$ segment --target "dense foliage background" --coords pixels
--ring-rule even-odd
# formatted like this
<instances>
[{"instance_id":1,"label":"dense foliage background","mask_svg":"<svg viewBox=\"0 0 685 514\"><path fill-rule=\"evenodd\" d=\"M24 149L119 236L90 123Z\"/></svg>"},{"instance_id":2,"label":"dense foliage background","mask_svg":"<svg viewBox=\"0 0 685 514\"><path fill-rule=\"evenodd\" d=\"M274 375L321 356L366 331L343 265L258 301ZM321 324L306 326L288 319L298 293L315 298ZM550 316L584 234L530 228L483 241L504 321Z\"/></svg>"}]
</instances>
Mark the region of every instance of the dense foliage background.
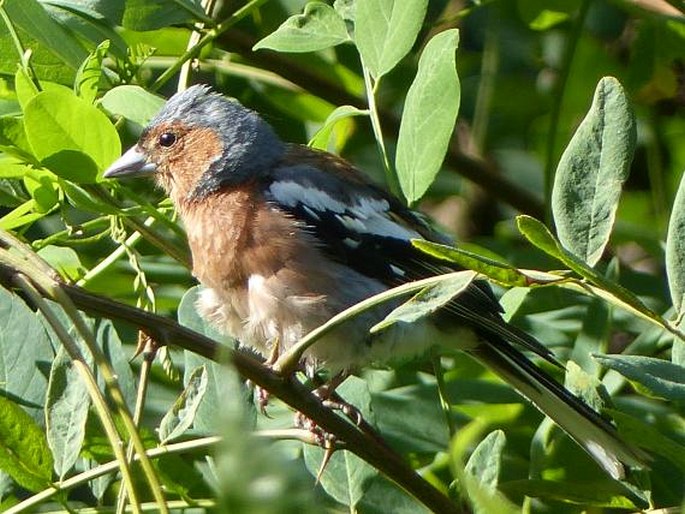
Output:
<instances>
[{"instance_id":1,"label":"dense foliage background","mask_svg":"<svg viewBox=\"0 0 685 514\"><path fill-rule=\"evenodd\" d=\"M464 252L428 248L493 278L508 317L549 346L567 365L566 385L611 414L624 437L654 456L649 469L634 472L623 482L612 481L569 439L503 383L462 354L420 359L397 368L367 370L343 384L341 393L432 488L448 497L454 511L554 513L667 508L682 512L685 463L685 348L679 326L685 294L685 189L676 197L685 163L685 18L680 1L528 0L337 0L333 3L292 0L213 1L185 0L6 0L0 3L0 266L0 496L0 509L92 512L95 505L133 509L193 508L234 512L422 512L440 507L400 470L373 440L365 449L335 431L353 452L338 451L316 482L323 451L307 444L308 434L292 429L292 412L274 398L266 416L256 414L244 385L230 367L173 347L150 366L149 353L131 361L141 337L127 320L157 326L168 343L207 344L114 302L134 305L221 340L197 318L193 306L195 290L183 233L169 202L145 180L113 184L101 178L102 171L128 147L167 97L191 83L207 83L261 113L284 139L339 153L456 235ZM151 460L127 466L126 441L140 454L147 447ZM107 297L105 304L64 287L65 282ZM285 388L288 404L305 393Z\"/></svg>"}]
</instances>

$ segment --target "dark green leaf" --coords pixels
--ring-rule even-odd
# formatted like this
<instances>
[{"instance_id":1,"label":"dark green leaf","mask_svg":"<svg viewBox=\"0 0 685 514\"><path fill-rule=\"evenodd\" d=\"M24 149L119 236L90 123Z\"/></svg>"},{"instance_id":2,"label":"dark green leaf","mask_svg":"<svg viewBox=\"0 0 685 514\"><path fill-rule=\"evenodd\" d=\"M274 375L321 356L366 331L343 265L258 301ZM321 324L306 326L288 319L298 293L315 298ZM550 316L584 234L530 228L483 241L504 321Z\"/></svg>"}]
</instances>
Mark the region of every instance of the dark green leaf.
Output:
<instances>
[{"instance_id":1,"label":"dark green leaf","mask_svg":"<svg viewBox=\"0 0 685 514\"><path fill-rule=\"evenodd\" d=\"M361 0L356 3L355 28L355 40L364 64L376 80L394 68L397 64L411 49L419 32L425 15L428 2L427 0L416 0L409 2L402 0Z\"/></svg>"},{"instance_id":2,"label":"dark green leaf","mask_svg":"<svg viewBox=\"0 0 685 514\"><path fill-rule=\"evenodd\" d=\"M501 489L510 494L524 495L536 498L556 500L574 504L589 505L600 507L605 507L629 509L634 509L639 506L625 496L625 490L616 482L603 481L583 482L578 482L526 479L528 480L513 481L501 484Z\"/></svg>"},{"instance_id":3,"label":"dark green leaf","mask_svg":"<svg viewBox=\"0 0 685 514\"><path fill-rule=\"evenodd\" d=\"M325 49L349 41L345 21L332 7L322 2L314 1L305 5L303 14L290 17L275 31L254 45L253 50L270 49L281 52L311 52Z\"/></svg>"},{"instance_id":4,"label":"dark green leaf","mask_svg":"<svg viewBox=\"0 0 685 514\"><path fill-rule=\"evenodd\" d=\"M85 50L71 34L62 28L60 24L53 20L42 5L36 0L6 0L3 5L13 23L25 31L72 68L76 69L88 54Z\"/></svg>"},{"instance_id":5,"label":"dark green leaf","mask_svg":"<svg viewBox=\"0 0 685 514\"><path fill-rule=\"evenodd\" d=\"M200 2L196 0L128 0L125 4L125 9L122 24L126 28L138 31L147 31L162 28L171 25L187 23L206 18Z\"/></svg>"},{"instance_id":6,"label":"dark green leaf","mask_svg":"<svg viewBox=\"0 0 685 514\"><path fill-rule=\"evenodd\" d=\"M46 333L39 319L18 296L12 294L0 287L0 387L8 397L28 408L35 420L43 419L43 404L47 388L47 375L54 353ZM17 344L21 342L30 342L30 344Z\"/></svg>"},{"instance_id":7,"label":"dark green leaf","mask_svg":"<svg viewBox=\"0 0 685 514\"><path fill-rule=\"evenodd\" d=\"M622 186L628 175L636 142L636 129L635 120L627 98L619 82L614 77L604 77L597 86L591 108L581 123L563 154L557 167L552 195L552 209L559 240L565 248L592 267L599 261L609 240L615 217Z\"/></svg>"},{"instance_id":8,"label":"dark green leaf","mask_svg":"<svg viewBox=\"0 0 685 514\"><path fill-rule=\"evenodd\" d=\"M681 472L685 474L685 447L682 442L670 438L664 435L659 429L654 426L620 411L613 409L607 409L608 414L610 415L617 425L621 436L628 441L640 446L652 453L662 456L678 467Z\"/></svg>"},{"instance_id":9,"label":"dark green leaf","mask_svg":"<svg viewBox=\"0 0 685 514\"><path fill-rule=\"evenodd\" d=\"M400 126L396 157L397 174L402 191L408 203L412 204L423 196L436 177L445 156L456 120L460 102L460 85L456 70L455 54L459 39L458 29L451 29L438 34L431 39L422 52L416 77L407 94Z\"/></svg>"},{"instance_id":10,"label":"dark green leaf","mask_svg":"<svg viewBox=\"0 0 685 514\"><path fill-rule=\"evenodd\" d=\"M52 476L53 461L44 432L28 414L15 403L0 395L0 469L7 473L21 486L31 491L38 491L48 486Z\"/></svg>"}]
</instances>

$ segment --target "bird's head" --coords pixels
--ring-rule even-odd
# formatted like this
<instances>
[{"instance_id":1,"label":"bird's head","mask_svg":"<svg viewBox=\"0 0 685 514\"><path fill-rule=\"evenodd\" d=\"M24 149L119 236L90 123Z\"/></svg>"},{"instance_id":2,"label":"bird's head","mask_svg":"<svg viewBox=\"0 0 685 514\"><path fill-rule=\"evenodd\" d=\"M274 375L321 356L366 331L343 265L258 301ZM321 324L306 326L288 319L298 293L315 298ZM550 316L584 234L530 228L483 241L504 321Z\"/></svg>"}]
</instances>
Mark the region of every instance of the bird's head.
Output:
<instances>
[{"instance_id":1,"label":"bird's head","mask_svg":"<svg viewBox=\"0 0 685 514\"><path fill-rule=\"evenodd\" d=\"M238 185L248 181L274 164L284 152L284 145L266 122L254 112L245 108L236 101L230 100L202 85L195 85L172 97L143 131L137 143L105 171L104 177L113 178L151 174L176 203L198 199L226 185Z\"/></svg>"}]
</instances>

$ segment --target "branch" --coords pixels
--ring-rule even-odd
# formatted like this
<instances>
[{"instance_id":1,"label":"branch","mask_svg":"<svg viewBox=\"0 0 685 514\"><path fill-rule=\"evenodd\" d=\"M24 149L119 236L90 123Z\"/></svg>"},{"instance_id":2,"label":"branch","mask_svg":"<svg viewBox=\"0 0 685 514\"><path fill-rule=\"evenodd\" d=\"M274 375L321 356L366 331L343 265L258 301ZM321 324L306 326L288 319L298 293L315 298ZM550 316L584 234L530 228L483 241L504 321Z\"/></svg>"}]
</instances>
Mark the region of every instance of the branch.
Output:
<instances>
[{"instance_id":1,"label":"branch","mask_svg":"<svg viewBox=\"0 0 685 514\"><path fill-rule=\"evenodd\" d=\"M78 287L65 284L57 280L54 275L49 276L43 273L38 281L33 275L35 270L18 269L8 266L0 251L0 285L12 290L12 279L18 272L26 275L40 291L47 292L39 285L47 280L54 281L53 286L60 287L77 307L90 316L103 317L131 324L150 335L163 344L171 344L219 362L230 361L241 375L273 394L297 411L302 413L345 443L345 447L376 468L414 497L436 513L459 513L460 509L443 494L411 469L401 456L380 441L379 436L366 433L322 405L320 400L303 385L289 376L282 376L246 354L227 348L200 334L182 326L171 320L88 292Z\"/></svg>"}]
</instances>

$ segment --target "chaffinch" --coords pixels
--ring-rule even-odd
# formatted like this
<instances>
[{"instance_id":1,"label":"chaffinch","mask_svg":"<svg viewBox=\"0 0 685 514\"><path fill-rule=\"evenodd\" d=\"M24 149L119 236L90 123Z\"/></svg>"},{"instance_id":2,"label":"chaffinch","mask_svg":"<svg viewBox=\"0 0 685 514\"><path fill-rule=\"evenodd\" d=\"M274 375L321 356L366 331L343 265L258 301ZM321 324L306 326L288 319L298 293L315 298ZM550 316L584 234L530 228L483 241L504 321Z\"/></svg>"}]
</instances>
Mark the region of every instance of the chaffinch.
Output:
<instances>
[{"instance_id":1,"label":"chaffinch","mask_svg":"<svg viewBox=\"0 0 685 514\"><path fill-rule=\"evenodd\" d=\"M105 178L150 174L171 198L185 226L193 258L193 273L204 286L197 307L202 316L230 336L266 357L290 348L311 330L361 300L401 283L455 270L451 266L414 248L412 238L443 242L444 238L425 223L422 217L373 184L349 163L329 153L283 142L259 115L199 84L173 96L142 133L138 142L105 172ZM377 361L387 361L418 354L435 345L462 349L486 365L552 419L614 478L624 477L624 465L641 466L645 454L622 441L611 424L528 359L518 348L530 351L555 364L553 354L535 338L502 320L500 306L487 283L478 281L433 316L414 323L399 323L372 336L368 330L395 306L381 307L355 318L319 341L305 353L305 364L312 369L324 368L337 372Z\"/></svg>"}]
</instances>

